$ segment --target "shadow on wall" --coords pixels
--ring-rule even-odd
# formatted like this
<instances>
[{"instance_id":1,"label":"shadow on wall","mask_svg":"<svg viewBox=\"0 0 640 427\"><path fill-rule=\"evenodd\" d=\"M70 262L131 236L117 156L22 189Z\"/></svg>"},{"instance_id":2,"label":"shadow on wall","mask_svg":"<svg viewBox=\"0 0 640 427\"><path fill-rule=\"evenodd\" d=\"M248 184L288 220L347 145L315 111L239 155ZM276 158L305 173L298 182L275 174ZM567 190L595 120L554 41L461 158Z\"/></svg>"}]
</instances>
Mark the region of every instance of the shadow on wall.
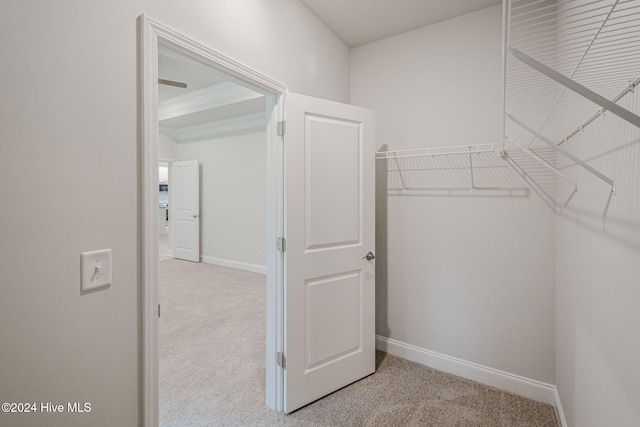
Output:
<instances>
[{"instance_id":1,"label":"shadow on wall","mask_svg":"<svg viewBox=\"0 0 640 427\"><path fill-rule=\"evenodd\" d=\"M635 250L640 250L640 217L637 184L640 180L640 138L622 143L612 149L584 158L585 162L614 176L616 183L616 194L612 193L610 186L572 162L556 167L556 153L554 149L545 147L532 149L539 157L569 178L575 186L558 177L546 167L522 151L517 150L509 151L506 162L555 213L561 217L575 222L585 228L605 235ZM562 155L558 154L563 163ZM576 139L575 144L580 144Z\"/></svg>"},{"instance_id":2,"label":"shadow on wall","mask_svg":"<svg viewBox=\"0 0 640 427\"><path fill-rule=\"evenodd\" d=\"M388 299L389 293L388 270L388 197L446 197L465 198L469 197L490 198L527 198L532 195L527 183L532 183L531 188L553 209L555 197L555 175L541 164L528 158L525 153L515 152L505 161L494 151L478 153L464 154L377 159L376 164L376 334L387 337L391 336L388 315ZM555 164L555 150L536 149L538 155ZM381 153L389 150L386 144L378 148ZM517 168L513 165L517 161Z\"/></svg>"},{"instance_id":3,"label":"shadow on wall","mask_svg":"<svg viewBox=\"0 0 640 427\"><path fill-rule=\"evenodd\" d=\"M558 215L565 219L572 221L584 228L603 235L636 251L640 251L640 194L637 189L640 181L640 138L622 143L614 148L586 158L586 162L605 171L615 178L615 195L610 186L597 178L584 173L577 165L569 164L558 168L567 174L577 176L581 181L578 186L578 191L565 202L561 203L570 191L566 185L559 187L559 197L557 209Z\"/></svg>"},{"instance_id":4,"label":"shadow on wall","mask_svg":"<svg viewBox=\"0 0 640 427\"><path fill-rule=\"evenodd\" d=\"M556 168L556 151L549 147L537 147L530 150L537 157L535 158L521 150L508 151L505 162L529 185L553 211L556 211L556 175L547 167L541 162L544 162L552 167Z\"/></svg>"},{"instance_id":5,"label":"shadow on wall","mask_svg":"<svg viewBox=\"0 0 640 427\"><path fill-rule=\"evenodd\" d=\"M387 204L388 182L387 161L376 161L376 166L375 170L376 188L375 206L376 222L376 272L376 334L388 337L390 336L390 330L388 324L388 311L387 307L388 295L388 225ZM382 145L379 151L386 151L388 146Z\"/></svg>"}]
</instances>

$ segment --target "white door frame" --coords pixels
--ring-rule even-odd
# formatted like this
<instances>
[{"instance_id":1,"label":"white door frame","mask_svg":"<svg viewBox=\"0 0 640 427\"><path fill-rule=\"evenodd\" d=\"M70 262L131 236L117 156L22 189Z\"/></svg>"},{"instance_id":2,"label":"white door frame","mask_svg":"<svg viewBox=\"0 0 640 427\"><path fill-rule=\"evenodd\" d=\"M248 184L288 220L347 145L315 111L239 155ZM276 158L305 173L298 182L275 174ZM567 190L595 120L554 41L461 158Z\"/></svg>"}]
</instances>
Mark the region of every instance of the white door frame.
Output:
<instances>
[{"instance_id":1,"label":"white door frame","mask_svg":"<svg viewBox=\"0 0 640 427\"><path fill-rule=\"evenodd\" d=\"M139 42L139 200L140 295L139 316L141 322L139 327L140 341L141 385L140 402L144 426L152 427L158 425L158 376L158 218L157 214L158 192L158 91L157 87L158 71L158 50L160 45L178 52L228 75L237 82L267 96L267 113L271 112L267 121L267 242L266 249L267 277L266 338L266 406L282 412L283 398L283 371L276 363L276 352L283 352L283 265L282 254L276 251L276 238L283 235L284 220L283 189L283 153L282 138L277 136L277 123L283 115L283 100L286 86L254 70L200 44L143 15L138 18Z\"/></svg>"}]
</instances>

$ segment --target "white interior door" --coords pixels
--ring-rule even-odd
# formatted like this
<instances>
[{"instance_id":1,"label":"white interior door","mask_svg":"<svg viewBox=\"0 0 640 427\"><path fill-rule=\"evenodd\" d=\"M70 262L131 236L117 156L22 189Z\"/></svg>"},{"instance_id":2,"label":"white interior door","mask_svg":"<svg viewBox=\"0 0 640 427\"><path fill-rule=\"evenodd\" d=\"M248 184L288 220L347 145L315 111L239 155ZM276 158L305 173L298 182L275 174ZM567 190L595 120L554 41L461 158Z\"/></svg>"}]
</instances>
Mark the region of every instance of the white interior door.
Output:
<instances>
[{"instance_id":1,"label":"white interior door","mask_svg":"<svg viewBox=\"0 0 640 427\"><path fill-rule=\"evenodd\" d=\"M173 162L171 168L171 182L169 186L170 199L169 203L170 211L170 231L172 235L173 257L196 262L200 262L200 238L199 185L199 166L197 160Z\"/></svg>"},{"instance_id":2,"label":"white interior door","mask_svg":"<svg viewBox=\"0 0 640 427\"><path fill-rule=\"evenodd\" d=\"M288 413L374 372L375 368L375 263L365 258L368 252L374 252L374 210L375 182L374 111L320 99L288 93L286 98L285 171L285 331L284 335L285 363L284 411Z\"/></svg>"}]
</instances>

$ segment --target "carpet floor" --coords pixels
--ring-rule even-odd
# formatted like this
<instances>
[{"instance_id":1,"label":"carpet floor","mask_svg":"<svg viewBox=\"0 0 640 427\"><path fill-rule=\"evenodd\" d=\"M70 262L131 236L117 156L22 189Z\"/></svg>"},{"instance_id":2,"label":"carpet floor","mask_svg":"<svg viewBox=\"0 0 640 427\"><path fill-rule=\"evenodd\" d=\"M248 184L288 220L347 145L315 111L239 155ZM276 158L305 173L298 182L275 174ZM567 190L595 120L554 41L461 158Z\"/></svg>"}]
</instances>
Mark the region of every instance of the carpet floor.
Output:
<instances>
[{"instance_id":1,"label":"carpet floor","mask_svg":"<svg viewBox=\"0 0 640 427\"><path fill-rule=\"evenodd\" d=\"M495 389L381 352L376 355L376 373L288 415L272 411L265 406L265 275L200 263L166 259L159 262L160 275L159 292L162 309L159 332L160 374L160 426L471 426L557 426L554 409L550 406Z\"/></svg>"}]
</instances>

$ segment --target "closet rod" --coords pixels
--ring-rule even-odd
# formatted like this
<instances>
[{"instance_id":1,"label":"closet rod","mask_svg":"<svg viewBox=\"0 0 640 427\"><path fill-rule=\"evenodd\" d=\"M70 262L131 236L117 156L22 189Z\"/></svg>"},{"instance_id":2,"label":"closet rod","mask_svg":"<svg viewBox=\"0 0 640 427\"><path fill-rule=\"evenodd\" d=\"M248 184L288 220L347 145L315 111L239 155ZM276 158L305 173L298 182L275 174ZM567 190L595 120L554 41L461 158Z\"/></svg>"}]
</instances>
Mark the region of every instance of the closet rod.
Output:
<instances>
[{"instance_id":1,"label":"closet rod","mask_svg":"<svg viewBox=\"0 0 640 427\"><path fill-rule=\"evenodd\" d=\"M592 116L580 126L561 141L557 145L561 145L566 142L577 134L583 131L585 127L586 127L607 111L605 109L601 109ZM629 93L633 93L636 86L640 85L640 77L634 81L629 84L623 91L612 100L612 102L616 103L626 95Z\"/></svg>"},{"instance_id":2,"label":"closet rod","mask_svg":"<svg viewBox=\"0 0 640 427\"><path fill-rule=\"evenodd\" d=\"M507 137L506 136L506 140L517 147L524 152L561 178L572 185L577 192L578 186L570 180L567 176L550 164L544 159L536 153L529 149L521 145L511 138ZM506 151L500 153L500 156L505 160L508 155Z\"/></svg>"},{"instance_id":3,"label":"closet rod","mask_svg":"<svg viewBox=\"0 0 640 427\"><path fill-rule=\"evenodd\" d=\"M443 156L465 154L478 154L484 152L489 152L493 151L493 144L481 144L477 145L469 145L445 147L427 148L376 152L376 159L391 159L412 157L437 156Z\"/></svg>"},{"instance_id":4,"label":"closet rod","mask_svg":"<svg viewBox=\"0 0 640 427\"><path fill-rule=\"evenodd\" d=\"M595 103L614 114L640 128L640 117L633 113L596 93L552 69L514 48L510 46L510 51L512 55L521 61L564 86Z\"/></svg>"},{"instance_id":5,"label":"closet rod","mask_svg":"<svg viewBox=\"0 0 640 427\"><path fill-rule=\"evenodd\" d=\"M610 178L595 169L566 150L559 146L549 139L535 130L508 113L505 113L506 117L545 143L558 151L571 160L607 183L612 186L612 193L615 193L615 182Z\"/></svg>"}]
</instances>

